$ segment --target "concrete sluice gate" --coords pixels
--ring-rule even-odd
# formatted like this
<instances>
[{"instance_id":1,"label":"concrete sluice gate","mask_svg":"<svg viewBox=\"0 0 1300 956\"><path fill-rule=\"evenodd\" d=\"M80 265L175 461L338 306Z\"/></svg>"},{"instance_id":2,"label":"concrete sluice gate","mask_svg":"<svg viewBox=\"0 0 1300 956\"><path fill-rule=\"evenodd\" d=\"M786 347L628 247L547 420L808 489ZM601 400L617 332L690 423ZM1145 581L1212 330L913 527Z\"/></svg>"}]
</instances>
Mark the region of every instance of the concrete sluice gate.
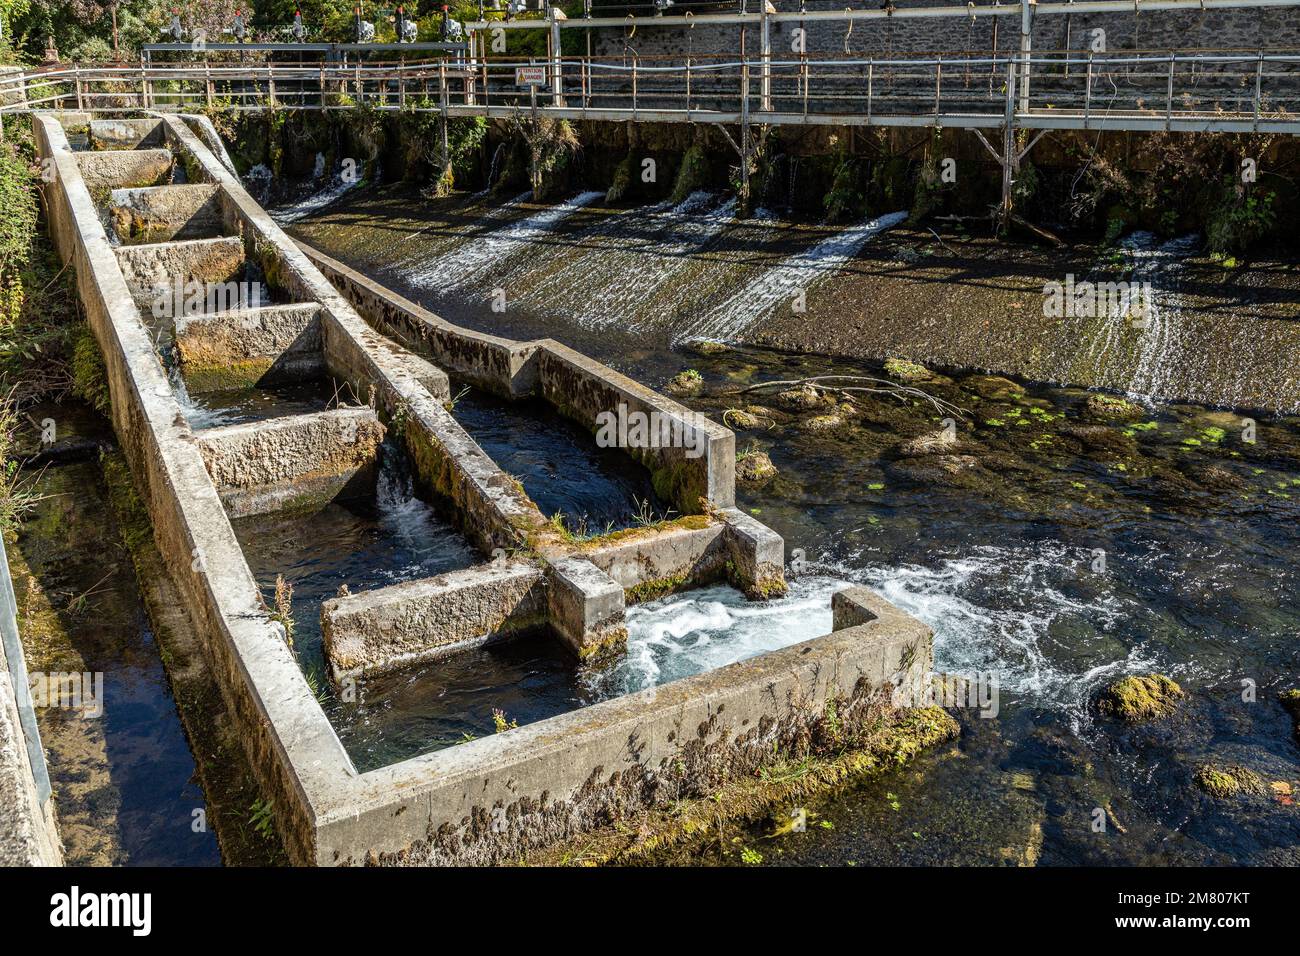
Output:
<instances>
[{"instance_id":1,"label":"concrete sluice gate","mask_svg":"<svg viewBox=\"0 0 1300 956\"><path fill-rule=\"evenodd\" d=\"M84 115L44 114L35 118L50 229L62 258L73 263L88 319L104 357L114 426L153 524L155 538L204 644L292 860L300 864L496 862L611 821L614 810L634 810L706 792L719 773L754 771L832 700L841 708L893 691L915 701L931 665L931 631L869 591L855 587L833 596L833 631L819 638L359 773L287 641L284 619L265 604L231 522L373 492L377 457L398 450L421 496L439 506L483 560L474 566L324 599L319 609L323 651L335 689L406 669L437 668L485 643L538 633L564 647L575 667L598 668L621 652L627 603L723 580L758 601L785 593L781 537L735 507L733 433L552 340L517 342L456 327L323 255L295 245L243 189L209 124L188 115L97 121ZM581 540L545 518L523 487L487 456L456 420L449 376L508 401L542 401L589 430L620 421L618 446L647 469L655 491L681 517Z\"/></svg>"}]
</instances>

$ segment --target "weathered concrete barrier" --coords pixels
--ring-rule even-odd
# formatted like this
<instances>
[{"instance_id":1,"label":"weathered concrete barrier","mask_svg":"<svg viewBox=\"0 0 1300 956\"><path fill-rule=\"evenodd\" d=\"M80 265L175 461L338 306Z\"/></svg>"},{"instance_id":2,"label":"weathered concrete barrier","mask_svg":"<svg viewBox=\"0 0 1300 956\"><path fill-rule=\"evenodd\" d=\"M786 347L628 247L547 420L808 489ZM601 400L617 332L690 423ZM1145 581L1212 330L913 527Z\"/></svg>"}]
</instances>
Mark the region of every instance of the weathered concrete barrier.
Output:
<instances>
[{"instance_id":1,"label":"weathered concrete barrier","mask_svg":"<svg viewBox=\"0 0 1300 956\"><path fill-rule=\"evenodd\" d=\"M151 118L124 118L120 119L96 119L89 122L89 146L95 150L126 150L159 149L165 145L164 129L161 119Z\"/></svg>"},{"instance_id":2,"label":"weathered concrete barrier","mask_svg":"<svg viewBox=\"0 0 1300 956\"><path fill-rule=\"evenodd\" d=\"M314 303L260 306L259 307L179 316L175 320L175 341L179 366L190 392L302 381L318 377L326 371L320 333L319 306Z\"/></svg>"},{"instance_id":3,"label":"weathered concrete barrier","mask_svg":"<svg viewBox=\"0 0 1300 956\"><path fill-rule=\"evenodd\" d=\"M155 186L170 180L175 159L171 151L166 149L140 149L77 153L75 159L80 169L83 181L93 195L106 195L110 189Z\"/></svg>"},{"instance_id":4,"label":"weathered concrete barrier","mask_svg":"<svg viewBox=\"0 0 1300 956\"><path fill-rule=\"evenodd\" d=\"M227 489L266 489L320 463L304 434L323 427L332 448L343 416L195 433L183 415L123 270L135 261L112 249L62 128L48 116L36 117L37 151L52 160L57 175L43 187L55 246L76 268L79 293L104 357L115 429L153 523L155 538L200 634L292 861L305 864L495 862L595 827L618 809L656 805L710 788L725 773L751 773L782 753L797 758L806 727L831 704L851 722L871 711L859 704L921 679L929 669L930 633L923 625L867 592L857 597L850 626L803 644L364 773L358 773L262 602L212 475ZM492 585L466 574L468 602L434 594L434 582L414 582L406 596L380 593L332 605L336 642L363 666L408 639L407 653L426 661L437 649L417 623L419 616L447 622L445 636L474 640L509 630L535 612L581 656L617 640L624 626L625 586L637 549L607 553L608 571L548 525L526 494L469 438L427 383L430 368L368 326L180 119L165 119L165 143L185 164L190 180L219 187L225 232L260 263L270 283L293 300L318 306L322 355L329 373L352 384L403 442L423 483L453 503L485 548L518 543L522 568ZM687 465L659 457L655 464L690 476L679 488L704 488L712 508L693 518L689 545L670 546L654 572L721 564L759 581L779 568L779 538L730 508L729 472L716 461ZM573 416L592 416L605 395L684 417L689 410L658 400L545 342L536 351L554 355L550 385L537 384L560 398L564 380L585 383ZM238 450L260 442L288 460L243 467ZM343 472L361 458L364 444L337 443ZM711 455L729 448L730 433L716 425ZM594 555L613 540L589 545ZM476 609L473 594L489 597Z\"/></svg>"},{"instance_id":5,"label":"weathered concrete barrier","mask_svg":"<svg viewBox=\"0 0 1300 956\"><path fill-rule=\"evenodd\" d=\"M187 286L205 289L212 285L236 282L243 273L245 260L243 246L238 237L211 238L116 247L115 253L136 305L152 313L168 314L177 310L177 300L182 299Z\"/></svg>"},{"instance_id":6,"label":"weathered concrete barrier","mask_svg":"<svg viewBox=\"0 0 1300 956\"><path fill-rule=\"evenodd\" d=\"M429 659L447 651L513 635L542 625L546 618L545 590L541 570L531 563L502 561L480 567L466 569L327 600L321 608L322 634L335 679L341 681L350 677L367 676Z\"/></svg>"},{"instance_id":7,"label":"weathered concrete barrier","mask_svg":"<svg viewBox=\"0 0 1300 956\"><path fill-rule=\"evenodd\" d=\"M118 189L110 192L110 212L115 233L123 242L146 243L182 239L207 238L216 234L222 225L219 191L215 186L198 184Z\"/></svg>"},{"instance_id":8,"label":"weathered concrete barrier","mask_svg":"<svg viewBox=\"0 0 1300 956\"><path fill-rule=\"evenodd\" d=\"M197 432L203 459L230 516L237 517L291 509L347 496L348 487L364 483L357 480L364 470L373 489L373 467L385 430L369 408L340 408L322 412L210 428Z\"/></svg>"},{"instance_id":9,"label":"weathered concrete barrier","mask_svg":"<svg viewBox=\"0 0 1300 956\"><path fill-rule=\"evenodd\" d=\"M521 343L468 330L448 322L320 252L300 243L302 249L367 321L398 339L429 354L433 360L474 384L509 399L538 396L595 433L600 429L603 415L622 422L634 417L645 423L644 434L617 434L619 446L649 469L656 491L685 515L706 511L702 498L712 507L725 508L734 505L734 434L728 429L552 339Z\"/></svg>"}]
</instances>

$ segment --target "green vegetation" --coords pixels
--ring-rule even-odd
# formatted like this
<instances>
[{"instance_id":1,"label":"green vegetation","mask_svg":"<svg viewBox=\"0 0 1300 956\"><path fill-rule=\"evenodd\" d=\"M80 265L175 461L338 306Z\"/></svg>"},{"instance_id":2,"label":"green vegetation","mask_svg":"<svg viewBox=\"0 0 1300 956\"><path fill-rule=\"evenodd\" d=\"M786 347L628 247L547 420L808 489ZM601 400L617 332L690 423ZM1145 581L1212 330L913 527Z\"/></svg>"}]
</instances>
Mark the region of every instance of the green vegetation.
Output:
<instances>
[{"instance_id":1,"label":"green vegetation","mask_svg":"<svg viewBox=\"0 0 1300 956\"><path fill-rule=\"evenodd\" d=\"M669 200L674 205L679 204L694 192L707 187L711 180L711 169L707 153L703 145L697 142L686 151L679 168Z\"/></svg>"},{"instance_id":2,"label":"green vegetation","mask_svg":"<svg viewBox=\"0 0 1300 956\"><path fill-rule=\"evenodd\" d=\"M1163 675L1154 674L1145 676L1129 676L1113 683L1100 692L1093 703L1097 712L1130 723L1137 723L1166 717L1172 714L1184 694L1178 684Z\"/></svg>"},{"instance_id":3,"label":"green vegetation","mask_svg":"<svg viewBox=\"0 0 1300 956\"><path fill-rule=\"evenodd\" d=\"M1225 799L1261 793L1264 791L1263 781L1254 771L1239 765L1232 765L1220 768L1210 765L1205 765L1196 770L1195 779L1196 784L1212 796L1221 799Z\"/></svg>"}]
</instances>

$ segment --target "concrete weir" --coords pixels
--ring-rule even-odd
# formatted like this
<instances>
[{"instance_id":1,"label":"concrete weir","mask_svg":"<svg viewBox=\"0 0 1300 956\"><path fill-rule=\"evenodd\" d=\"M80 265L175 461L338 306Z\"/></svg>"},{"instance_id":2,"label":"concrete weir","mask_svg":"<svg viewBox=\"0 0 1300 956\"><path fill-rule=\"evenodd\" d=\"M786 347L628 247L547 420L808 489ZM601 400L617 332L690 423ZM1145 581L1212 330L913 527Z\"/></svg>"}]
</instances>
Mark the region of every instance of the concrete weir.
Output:
<instances>
[{"instance_id":1,"label":"concrete weir","mask_svg":"<svg viewBox=\"0 0 1300 956\"><path fill-rule=\"evenodd\" d=\"M437 668L439 659L484 641L544 629L590 667L621 652L627 603L722 579L759 600L785 590L781 537L734 507L734 437L729 430L554 341L515 342L458 328L318 253L297 247L250 197L185 116L90 123L91 152L73 152L56 114L35 117L37 147L57 173L44 187L52 237L63 258L75 265L79 293L105 362L115 429L151 518L155 537L206 648L290 857L298 865L496 863L611 821L613 814L705 792L721 773L759 768L828 705L872 699L890 688L917 691L931 666L928 628L863 588L837 593L832 634L693 676L359 774L286 643L283 626L267 611L230 519L338 497L365 480L383 443L408 459L419 490L448 513L486 558L481 566L326 600L321 609L323 639L333 678L342 683L401 667ZM594 431L605 415L639 413L661 423L674 442L630 441L620 447L647 468L657 491L682 518L577 541L547 521L523 489L460 427L450 402L449 374L510 399L542 400ZM190 425L162 360L150 325L161 291L180 283L226 283L253 265L278 304L172 312L177 368L189 378L257 383L274 370L290 378L327 375L360 400L352 406L198 430ZM124 235L159 237L155 243L113 246L96 203L135 210Z\"/></svg>"}]
</instances>

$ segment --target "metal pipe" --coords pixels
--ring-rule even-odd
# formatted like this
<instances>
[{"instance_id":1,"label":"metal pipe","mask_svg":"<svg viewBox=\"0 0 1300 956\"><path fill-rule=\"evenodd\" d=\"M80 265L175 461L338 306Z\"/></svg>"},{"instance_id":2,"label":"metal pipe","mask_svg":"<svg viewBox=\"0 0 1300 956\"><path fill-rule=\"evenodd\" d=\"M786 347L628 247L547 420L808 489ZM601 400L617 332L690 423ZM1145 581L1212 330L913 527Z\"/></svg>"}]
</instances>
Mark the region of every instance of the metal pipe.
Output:
<instances>
[{"instance_id":1,"label":"metal pipe","mask_svg":"<svg viewBox=\"0 0 1300 956\"><path fill-rule=\"evenodd\" d=\"M891 11L880 9L803 11L778 12L766 16L773 22L792 22L822 20L927 19L1021 16L1020 4L1009 4L969 7L961 6L920 8L896 7ZM563 22L562 28L627 27L631 22L642 28L688 27L692 24L723 24L760 23L763 15L757 13L697 14L689 18L682 15L643 17L601 17ZM1300 0L1141 0L1142 13L1187 10L1300 8ZM1076 0L1072 2L1037 3L1035 16L1099 13L1121 14L1134 12L1134 0ZM509 21L493 20L474 21L464 24L469 29L501 28L506 29L536 29L549 27L545 20L516 20Z\"/></svg>"}]
</instances>

